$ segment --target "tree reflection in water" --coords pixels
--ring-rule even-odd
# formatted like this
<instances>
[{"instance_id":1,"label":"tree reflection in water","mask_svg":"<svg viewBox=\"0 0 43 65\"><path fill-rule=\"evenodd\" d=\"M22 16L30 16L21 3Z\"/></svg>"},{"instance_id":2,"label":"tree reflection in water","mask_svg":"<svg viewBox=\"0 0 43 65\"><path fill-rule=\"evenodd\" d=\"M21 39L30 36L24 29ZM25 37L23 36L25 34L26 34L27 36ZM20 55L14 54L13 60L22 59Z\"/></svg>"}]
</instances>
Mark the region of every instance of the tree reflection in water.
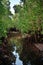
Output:
<instances>
[{"instance_id":1,"label":"tree reflection in water","mask_svg":"<svg viewBox=\"0 0 43 65\"><path fill-rule=\"evenodd\" d=\"M16 59L15 64L18 65L23 65L23 62L19 59L19 55L16 51L16 46L14 47L15 49L13 53L15 55Z\"/></svg>"},{"instance_id":2,"label":"tree reflection in water","mask_svg":"<svg viewBox=\"0 0 43 65\"><path fill-rule=\"evenodd\" d=\"M28 39L24 39L26 40L21 40L24 42L19 44L17 42L17 44L20 48L21 46L19 45L22 45L22 52L21 49L18 50L17 46L12 46L12 45L6 49L10 51L8 52L7 50L7 54L2 52L1 50L0 53L0 65L43 65L43 58L41 59L42 58L38 58L36 57L38 59L35 59L35 52L34 54L31 49L31 45L32 44L28 43ZM13 47L13 51L12 49ZM20 53L19 54L19 52L20 52Z\"/></svg>"},{"instance_id":3,"label":"tree reflection in water","mask_svg":"<svg viewBox=\"0 0 43 65\"><path fill-rule=\"evenodd\" d=\"M43 59L40 57L39 57L36 55L35 54L32 50L32 48L33 44L28 42L28 38L24 40L23 41L23 47L22 51L20 55L20 59L23 61L23 65L43 65Z\"/></svg>"}]
</instances>

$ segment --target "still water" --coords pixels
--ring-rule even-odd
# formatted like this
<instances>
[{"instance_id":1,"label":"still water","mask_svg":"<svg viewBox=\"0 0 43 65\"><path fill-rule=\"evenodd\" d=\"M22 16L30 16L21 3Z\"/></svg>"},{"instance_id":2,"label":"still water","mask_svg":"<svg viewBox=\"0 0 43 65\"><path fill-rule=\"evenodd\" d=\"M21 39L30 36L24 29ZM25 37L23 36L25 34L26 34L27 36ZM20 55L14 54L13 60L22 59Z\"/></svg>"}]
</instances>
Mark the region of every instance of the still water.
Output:
<instances>
[{"instance_id":1,"label":"still water","mask_svg":"<svg viewBox=\"0 0 43 65\"><path fill-rule=\"evenodd\" d=\"M39 57L34 55L36 54L32 51L32 48L33 44L32 46L29 42L28 44L27 38L25 41L24 39L22 43L21 40L18 40L14 41L16 40L12 41L11 39L10 45L6 47L2 48L4 49L0 51L0 65L43 65L43 57L41 58L37 58ZM12 42L12 46L11 44ZM9 39L9 41L10 41L10 40ZM19 42L18 43L18 41L19 41ZM14 43L15 43L15 44L14 45Z\"/></svg>"},{"instance_id":2,"label":"still water","mask_svg":"<svg viewBox=\"0 0 43 65\"><path fill-rule=\"evenodd\" d=\"M20 59L19 53L16 52L17 49L15 45L14 50L13 52L12 52L16 58L15 64L13 61L12 65L23 65L23 61L21 60ZM29 62L27 65L31 65Z\"/></svg>"},{"instance_id":3,"label":"still water","mask_svg":"<svg viewBox=\"0 0 43 65\"><path fill-rule=\"evenodd\" d=\"M17 50L15 45L14 49L16 50L13 51L13 55L14 54L16 58L15 65L23 65L23 63L19 58L19 54L15 51ZM15 63L11 64L14 65L14 64Z\"/></svg>"}]
</instances>

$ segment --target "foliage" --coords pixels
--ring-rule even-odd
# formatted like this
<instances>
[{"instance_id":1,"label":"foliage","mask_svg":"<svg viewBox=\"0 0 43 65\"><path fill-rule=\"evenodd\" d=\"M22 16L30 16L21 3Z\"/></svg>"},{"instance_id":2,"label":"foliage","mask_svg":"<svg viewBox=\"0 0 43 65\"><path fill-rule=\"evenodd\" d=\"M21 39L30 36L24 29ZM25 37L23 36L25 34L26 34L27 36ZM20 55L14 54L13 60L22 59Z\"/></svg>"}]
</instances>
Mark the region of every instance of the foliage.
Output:
<instances>
[{"instance_id":1,"label":"foliage","mask_svg":"<svg viewBox=\"0 0 43 65\"><path fill-rule=\"evenodd\" d=\"M14 7L13 7L15 11L15 13L18 13L20 11L21 7L20 5L14 5Z\"/></svg>"},{"instance_id":2,"label":"foliage","mask_svg":"<svg viewBox=\"0 0 43 65\"><path fill-rule=\"evenodd\" d=\"M2 36L3 37L6 37L7 35L7 29L13 26L13 25L12 21L11 16L12 18L11 13L9 9L10 5L9 7L10 4L8 0L0 0L0 40Z\"/></svg>"},{"instance_id":3,"label":"foliage","mask_svg":"<svg viewBox=\"0 0 43 65\"><path fill-rule=\"evenodd\" d=\"M16 26L15 27L21 31L21 33L29 33L29 32L33 34L36 32L37 32L41 31L39 32L43 34L43 0L21 0L21 1L20 5L15 5L14 7L15 11L15 15L12 16L12 15L9 9L10 9L10 4L9 0L0 0L0 38L4 36L6 36L7 30L8 28L12 27ZM21 6L22 4L23 1L23 6Z\"/></svg>"},{"instance_id":4,"label":"foliage","mask_svg":"<svg viewBox=\"0 0 43 65\"><path fill-rule=\"evenodd\" d=\"M16 17L18 19L15 25L19 30L21 30L22 33L29 33L30 30L32 34L39 31L42 32L43 30L43 11L42 13L43 9L43 4L42 3L43 1L41 0L24 0L26 1L25 2L22 8L20 8L18 14L17 13L18 18ZM23 0L21 0L23 1L25 1ZM22 2L21 1L21 3L22 3ZM18 7L19 7L19 6L18 5ZM17 7L17 9L18 9L18 8Z\"/></svg>"}]
</instances>

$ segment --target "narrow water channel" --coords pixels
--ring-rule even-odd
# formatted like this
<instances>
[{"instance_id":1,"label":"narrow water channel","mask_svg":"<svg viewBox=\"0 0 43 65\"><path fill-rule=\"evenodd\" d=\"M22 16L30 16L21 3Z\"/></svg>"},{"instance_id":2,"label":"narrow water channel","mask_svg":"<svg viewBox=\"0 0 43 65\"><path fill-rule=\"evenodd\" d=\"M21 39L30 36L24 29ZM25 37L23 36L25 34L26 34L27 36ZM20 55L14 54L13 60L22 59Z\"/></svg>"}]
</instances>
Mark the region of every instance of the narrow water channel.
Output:
<instances>
[{"instance_id":1,"label":"narrow water channel","mask_svg":"<svg viewBox=\"0 0 43 65\"><path fill-rule=\"evenodd\" d=\"M15 65L23 65L23 62L19 59L19 55L16 51L17 49L15 45L14 49L16 50L13 51L13 55L14 54L16 58ZM14 65L14 63L12 64Z\"/></svg>"},{"instance_id":2,"label":"narrow water channel","mask_svg":"<svg viewBox=\"0 0 43 65\"><path fill-rule=\"evenodd\" d=\"M1 49L0 52L0 65L43 65L43 57L41 58L37 56L34 55L36 54L32 51L31 47L33 46L27 42L27 38L25 41L24 39L22 43L21 40L15 40L12 38L14 41L10 40L12 41L8 40L10 41L10 45L6 47L3 47L2 51ZM5 44L4 42L3 44ZM11 45L11 43L12 43L12 44Z\"/></svg>"},{"instance_id":3,"label":"narrow water channel","mask_svg":"<svg viewBox=\"0 0 43 65\"><path fill-rule=\"evenodd\" d=\"M14 51L12 52L13 54L16 58L15 64L13 61L12 65L23 65L23 61L21 60L20 59L19 53L15 51L17 50L16 45L14 48ZM30 62L26 65L31 65Z\"/></svg>"}]
</instances>

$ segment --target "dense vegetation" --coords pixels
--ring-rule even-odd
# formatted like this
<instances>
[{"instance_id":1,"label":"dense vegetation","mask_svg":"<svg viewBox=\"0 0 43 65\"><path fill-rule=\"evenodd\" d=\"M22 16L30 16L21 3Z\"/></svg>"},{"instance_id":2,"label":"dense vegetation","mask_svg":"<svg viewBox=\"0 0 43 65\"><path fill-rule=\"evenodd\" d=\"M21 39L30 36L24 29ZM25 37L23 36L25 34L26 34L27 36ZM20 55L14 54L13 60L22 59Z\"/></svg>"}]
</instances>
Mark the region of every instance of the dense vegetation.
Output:
<instances>
[{"instance_id":1,"label":"dense vegetation","mask_svg":"<svg viewBox=\"0 0 43 65\"><path fill-rule=\"evenodd\" d=\"M21 0L21 3L22 3L22 1L24 2L23 7L21 7L21 10L20 7L21 5L20 6L16 6L16 10L15 11L17 11L16 13L18 13L18 22L16 22L16 27L21 30L21 32L23 32L23 33L27 33L31 31L31 33L34 33L40 31L42 33L43 32L43 12L42 12L43 11L43 8L42 8L43 7L43 4L42 3L43 1L42 0L39 0L37 1L37 0ZM19 7L17 8L17 7ZM19 9L20 9L20 10ZM18 11L17 10L18 10Z\"/></svg>"},{"instance_id":2,"label":"dense vegetation","mask_svg":"<svg viewBox=\"0 0 43 65\"><path fill-rule=\"evenodd\" d=\"M7 29L12 26L13 22L12 24L12 19L9 17L12 15L10 11L10 2L7 0L0 0L0 38L1 39L1 37L3 37L7 36L6 32L7 34ZM1 41L1 40L0 40L0 41Z\"/></svg>"},{"instance_id":3,"label":"dense vegetation","mask_svg":"<svg viewBox=\"0 0 43 65\"><path fill-rule=\"evenodd\" d=\"M7 30L7 29L11 27L15 27L21 31L21 33L25 33L34 34L37 32L38 34L40 31L40 34L43 34L43 0L21 0L20 5L15 5L14 7L15 11L15 15L12 15L10 11L10 4L9 0L0 0L0 38L4 36L6 36ZM23 5L22 3L23 1Z\"/></svg>"}]
</instances>

